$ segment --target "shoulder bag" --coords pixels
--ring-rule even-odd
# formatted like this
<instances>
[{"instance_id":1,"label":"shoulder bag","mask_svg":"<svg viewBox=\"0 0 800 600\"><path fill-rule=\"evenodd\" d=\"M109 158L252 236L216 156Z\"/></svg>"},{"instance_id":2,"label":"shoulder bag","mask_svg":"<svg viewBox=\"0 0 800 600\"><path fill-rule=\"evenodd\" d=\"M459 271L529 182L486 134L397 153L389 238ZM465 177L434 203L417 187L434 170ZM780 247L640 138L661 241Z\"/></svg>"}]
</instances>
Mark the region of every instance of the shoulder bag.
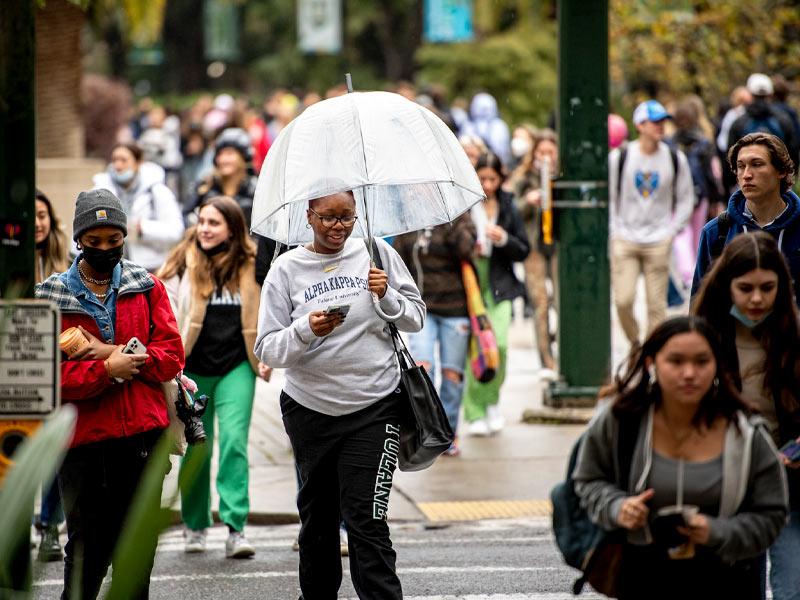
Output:
<instances>
[{"instance_id":1,"label":"shoulder bag","mask_svg":"<svg viewBox=\"0 0 800 600\"><path fill-rule=\"evenodd\" d=\"M401 413L400 432L400 447L398 455L398 465L401 471L418 471L429 467L435 459L450 447L455 437L445 413L438 394L425 369L417 365L407 348L396 326L392 323L387 323L400 370L400 385L407 400ZM364 242L369 246L371 241L375 265L383 271L382 261L376 242L371 239Z\"/></svg>"}]
</instances>

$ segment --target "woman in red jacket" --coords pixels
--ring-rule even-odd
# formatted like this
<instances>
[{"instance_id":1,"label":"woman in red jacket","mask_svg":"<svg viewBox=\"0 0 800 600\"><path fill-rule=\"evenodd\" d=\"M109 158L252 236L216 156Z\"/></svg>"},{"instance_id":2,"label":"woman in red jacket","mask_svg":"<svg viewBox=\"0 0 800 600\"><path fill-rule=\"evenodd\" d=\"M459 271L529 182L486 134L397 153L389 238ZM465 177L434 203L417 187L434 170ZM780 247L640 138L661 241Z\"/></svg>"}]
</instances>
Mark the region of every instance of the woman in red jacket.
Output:
<instances>
[{"instance_id":1,"label":"woman in red jacket","mask_svg":"<svg viewBox=\"0 0 800 600\"><path fill-rule=\"evenodd\" d=\"M100 189L81 193L77 198L73 229L80 253L66 273L54 275L37 286L36 297L54 302L62 313L62 330L77 326L90 342L81 352L61 361L61 400L73 404L78 414L76 432L58 476L67 520L68 540L66 547L64 598L96 599L137 488L157 440L170 421L160 383L176 376L184 365L184 350L164 286L143 268L122 258L124 238L127 234L126 216L118 199L110 191ZM154 530L150 547L141 549L149 567L137 597L146 598L157 538ZM147 348L144 354L122 354L122 348L135 336ZM78 580L80 589L73 588Z\"/></svg>"}]
</instances>

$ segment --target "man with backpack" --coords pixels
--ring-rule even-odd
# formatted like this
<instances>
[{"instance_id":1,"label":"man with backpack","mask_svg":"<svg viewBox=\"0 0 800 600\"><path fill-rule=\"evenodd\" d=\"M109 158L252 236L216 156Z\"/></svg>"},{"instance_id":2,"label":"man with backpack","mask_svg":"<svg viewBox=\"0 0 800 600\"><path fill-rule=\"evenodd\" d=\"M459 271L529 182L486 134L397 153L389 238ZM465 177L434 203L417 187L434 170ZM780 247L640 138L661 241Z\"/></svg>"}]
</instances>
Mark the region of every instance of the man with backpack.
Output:
<instances>
[{"instance_id":1,"label":"man with backpack","mask_svg":"<svg viewBox=\"0 0 800 600\"><path fill-rule=\"evenodd\" d=\"M672 149L679 150L686 155L691 173L695 194L695 203L689 224L679 233L673 244L674 257L682 289L686 290L691 283L695 265L695 260L701 232L703 227L709 219L710 207L715 207L714 216L723 210L727 199L722 182L722 165L713 142L704 135L699 125L700 114L696 103L689 97L678 102L674 111L675 134L666 142ZM684 303L681 296L679 304Z\"/></svg>"},{"instance_id":2,"label":"man with backpack","mask_svg":"<svg viewBox=\"0 0 800 600\"><path fill-rule=\"evenodd\" d=\"M746 106L745 113L736 120L731 127L728 140L728 148L732 147L738 140L749 134L756 133L768 133L780 138L788 150L789 155L797 166L798 160L798 140L790 117L772 102L774 87L770 77L762 73L754 73L747 79L747 88L753 98L752 102Z\"/></svg>"},{"instance_id":3,"label":"man with backpack","mask_svg":"<svg viewBox=\"0 0 800 600\"><path fill-rule=\"evenodd\" d=\"M794 181L795 166L784 143L775 135L764 133L754 133L746 136L735 143L728 153L729 164L736 176L740 189L730 197L727 209L704 227L701 236L692 288L692 296L698 291L702 277L710 268L713 260L720 255L725 245L740 233L762 230L773 235L786 259L794 282L795 301L800 305L800 198L790 189Z\"/></svg>"},{"instance_id":4,"label":"man with backpack","mask_svg":"<svg viewBox=\"0 0 800 600\"><path fill-rule=\"evenodd\" d=\"M613 150L609 156L609 221L613 295L622 328L631 345L639 344L639 325L634 316L636 283L640 274L644 275L648 318L648 331L654 329L665 316L670 259L673 239L688 221L694 207L694 188L687 158L682 152L670 149L662 140L664 133L664 121L672 117L657 100L649 100L638 105L633 114L633 120L640 137L625 147Z\"/></svg>"}]
</instances>

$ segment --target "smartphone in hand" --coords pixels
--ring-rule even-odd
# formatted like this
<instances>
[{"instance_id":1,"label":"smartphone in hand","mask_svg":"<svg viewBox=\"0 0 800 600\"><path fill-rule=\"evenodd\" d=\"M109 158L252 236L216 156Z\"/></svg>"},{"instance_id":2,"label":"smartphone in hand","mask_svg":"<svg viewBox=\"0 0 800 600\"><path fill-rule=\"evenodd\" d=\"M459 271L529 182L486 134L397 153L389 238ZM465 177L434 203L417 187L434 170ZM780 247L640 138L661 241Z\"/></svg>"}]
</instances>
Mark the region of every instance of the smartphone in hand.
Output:
<instances>
[{"instance_id":1,"label":"smartphone in hand","mask_svg":"<svg viewBox=\"0 0 800 600\"><path fill-rule=\"evenodd\" d=\"M122 353L127 354L146 354L146 348L142 342L138 338L134 336L128 342L125 347L122 351Z\"/></svg>"},{"instance_id":2,"label":"smartphone in hand","mask_svg":"<svg viewBox=\"0 0 800 600\"><path fill-rule=\"evenodd\" d=\"M781 454L787 458L791 462L795 462L800 461L800 443L796 440L792 440L779 449Z\"/></svg>"},{"instance_id":3,"label":"smartphone in hand","mask_svg":"<svg viewBox=\"0 0 800 600\"><path fill-rule=\"evenodd\" d=\"M338 313L342 314L342 316L346 316L350 308L350 304L345 304L341 305L332 305L328 306L325 310L325 314L328 315Z\"/></svg>"}]
</instances>

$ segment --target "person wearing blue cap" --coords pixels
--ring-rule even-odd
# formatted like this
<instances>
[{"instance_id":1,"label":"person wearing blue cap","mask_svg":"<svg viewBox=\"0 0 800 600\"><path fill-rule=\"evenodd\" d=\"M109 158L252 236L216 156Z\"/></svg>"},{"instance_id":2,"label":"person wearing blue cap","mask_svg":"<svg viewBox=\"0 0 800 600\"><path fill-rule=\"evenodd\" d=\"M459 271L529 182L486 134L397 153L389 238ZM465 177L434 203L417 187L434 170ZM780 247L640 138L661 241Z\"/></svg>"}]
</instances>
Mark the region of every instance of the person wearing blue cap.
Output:
<instances>
[{"instance_id":1,"label":"person wearing blue cap","mask_svg":"<svg viewBox=\"0 0 800 600\"><path fill-rule=\"evenodd\" d=\"M621 326L632 347L639 344L640 328L634 315L636 285L640 274L644 276L647 307L647 332L651 331L665 318L670 259L673 239L689 220L694 206L694 191L691 173L686 156L682 152L673 150L664 142L664 121L672 117L657 100L648 100L638 105L633 114L633 121L639 135L638 139L612 151L609 156L609 221L613 295Z\"/></svg>"}]
</instances>

